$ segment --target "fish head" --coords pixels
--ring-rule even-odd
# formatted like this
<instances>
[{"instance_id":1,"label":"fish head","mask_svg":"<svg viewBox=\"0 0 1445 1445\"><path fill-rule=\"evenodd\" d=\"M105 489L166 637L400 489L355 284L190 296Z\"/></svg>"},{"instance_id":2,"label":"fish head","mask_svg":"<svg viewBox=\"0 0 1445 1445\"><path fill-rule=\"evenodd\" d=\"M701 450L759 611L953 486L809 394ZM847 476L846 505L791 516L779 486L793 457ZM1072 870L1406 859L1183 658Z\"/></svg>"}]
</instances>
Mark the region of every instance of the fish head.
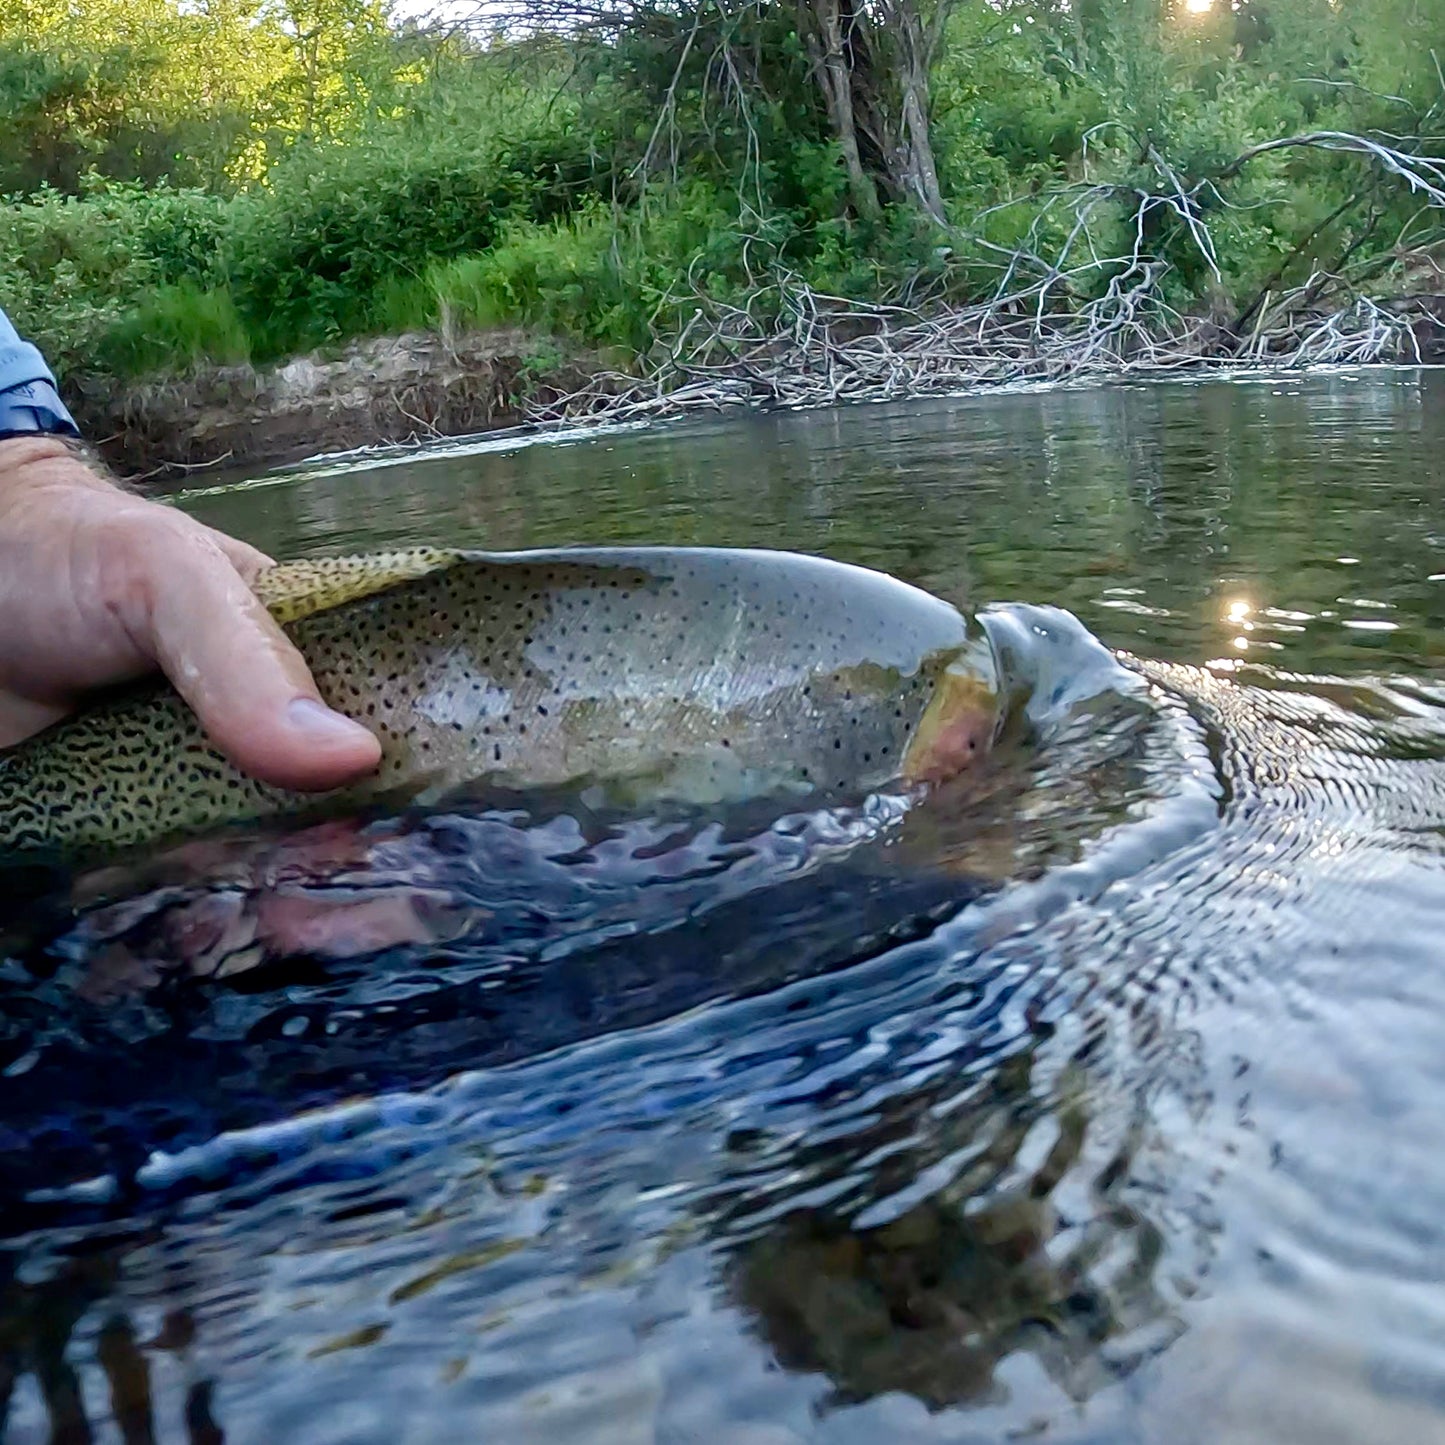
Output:
<instances>
[{"instance_id":1,"label":"fish head","mask_svg":"<svg viewBox=\"0 0 1445 1445\"><path fill-rule=\"evenodd\" d=\"M945 666L906 749L901 772L906 783L940 784L978 765L988 755L1000 731L1003 719L1003 695L990 652L974 649Z\"/></svg>"}]
</instances>

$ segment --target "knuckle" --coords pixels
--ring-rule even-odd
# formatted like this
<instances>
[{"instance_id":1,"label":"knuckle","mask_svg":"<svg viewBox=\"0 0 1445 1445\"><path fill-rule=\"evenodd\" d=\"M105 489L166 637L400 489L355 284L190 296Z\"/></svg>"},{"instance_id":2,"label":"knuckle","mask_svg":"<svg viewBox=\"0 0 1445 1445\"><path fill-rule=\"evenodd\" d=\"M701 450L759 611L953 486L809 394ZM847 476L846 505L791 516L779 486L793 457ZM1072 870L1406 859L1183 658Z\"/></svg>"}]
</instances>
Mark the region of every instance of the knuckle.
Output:
<instances>
[{"instance_id":1,"label":"knuckle","mask_svg":"<svg viewBox=\"0 0 1445 1445\"><path fill-rule=\"evenodd\" d=\"M149 620L161 595L174 588L181 579L194 576L197 562L207 560L209 550L188 519L156 504L144 504L118 512L105 523L100 544L99 601L112 614L131 623Z\"/></svg>"}]
</instances>

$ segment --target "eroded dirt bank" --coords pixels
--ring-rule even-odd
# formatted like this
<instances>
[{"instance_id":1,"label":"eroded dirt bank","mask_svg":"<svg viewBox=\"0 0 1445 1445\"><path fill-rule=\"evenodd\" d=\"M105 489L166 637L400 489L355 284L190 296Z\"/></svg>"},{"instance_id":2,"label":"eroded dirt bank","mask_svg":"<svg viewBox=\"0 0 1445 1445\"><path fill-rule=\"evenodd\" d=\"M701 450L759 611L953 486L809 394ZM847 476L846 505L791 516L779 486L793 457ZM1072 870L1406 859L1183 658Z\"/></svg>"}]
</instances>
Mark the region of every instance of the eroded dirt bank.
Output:
<instances>
[{"instance_id":1,"label":"eroded dirt bank","mask_svg":"<svg viewBox=\"0 0 1445 1445\"><path fill-rule=\"evenodd\" d=\"M118 475L131 479L174 477L204 466L279 465L322 452L465 435L524 422L523 398L541 401L577 390L598 373L597 360L579 352L569 355L518 330L450 336L410 334L355 343L334 359L307 355L268 370L236 365L120 388L113 383L79 382L67 395L84 433Z\"/></svg>"}]
</instances>

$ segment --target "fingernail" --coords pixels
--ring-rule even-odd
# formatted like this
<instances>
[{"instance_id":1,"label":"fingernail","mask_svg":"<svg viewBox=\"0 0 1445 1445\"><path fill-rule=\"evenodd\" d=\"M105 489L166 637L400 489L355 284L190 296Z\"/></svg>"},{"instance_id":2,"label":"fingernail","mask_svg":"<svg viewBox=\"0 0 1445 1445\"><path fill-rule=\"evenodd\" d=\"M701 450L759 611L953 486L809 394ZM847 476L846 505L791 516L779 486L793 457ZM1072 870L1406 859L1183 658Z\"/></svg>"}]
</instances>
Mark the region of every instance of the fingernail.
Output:
<instances>
[{"instance_id":1,"label":"fingernail","mask_svg":"<svg viewBox=\"0 0 1445 1445\"><path fill-rule=\"evenodd\" d=\"M287 710L287 719L290 725L318 742L353 742L359 735L370 737L368 731L359 724L314 699L302 697L290 701Z\"/></svg>"}]
</instances>

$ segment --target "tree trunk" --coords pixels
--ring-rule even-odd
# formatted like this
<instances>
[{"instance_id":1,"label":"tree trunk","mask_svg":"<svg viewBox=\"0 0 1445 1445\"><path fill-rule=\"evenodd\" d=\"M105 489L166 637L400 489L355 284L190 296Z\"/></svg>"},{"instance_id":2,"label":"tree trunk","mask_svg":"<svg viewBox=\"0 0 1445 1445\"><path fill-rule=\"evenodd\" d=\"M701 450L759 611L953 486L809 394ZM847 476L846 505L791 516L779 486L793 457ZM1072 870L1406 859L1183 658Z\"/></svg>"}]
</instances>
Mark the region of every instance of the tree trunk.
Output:
<instances>
[{"instance_id":1,"label":"tree trunk","mask_svg":"<svg viewBox=\"0 0 1445 1445\"><path fill-rule=\"evenodd\" d=\"M858 124L854 101L852 69L845 46L840 0L811 0L805 7L812 22L807 34L809 50L844 160L854 209L863 219L875 219L881 212L876 186L863 165L858 139Z\"/></svg>"},{"instance_id":2,"label":"tree trunk","mask_svg":"<svg viewBox=\"0 0 1445 1445\"><path fill-rule=\"evenodd\" d=\"M926 37L915 0L897 0L895 14L899 40L901 106L900 187L915 197L936 223L946 227L947 223L931 141L928 113L929 75L932 47Z\"/></svg>"},{"instance_id":3,"label":"tree trunk","mask_svg":"<svg viewBox=\"0 0 1445 1445\"><path fill-rule=\"evenodd\" d=\"M938 226L948 226L929 129L929 72L952 0L933 0L933 25L925 27L918 0L899 0L866 9L856 0L802 0L802 21L814 67L845 162L855 211L864 218L878 217L881 197L920 206Z\"/></svg>"}]
</instances>

